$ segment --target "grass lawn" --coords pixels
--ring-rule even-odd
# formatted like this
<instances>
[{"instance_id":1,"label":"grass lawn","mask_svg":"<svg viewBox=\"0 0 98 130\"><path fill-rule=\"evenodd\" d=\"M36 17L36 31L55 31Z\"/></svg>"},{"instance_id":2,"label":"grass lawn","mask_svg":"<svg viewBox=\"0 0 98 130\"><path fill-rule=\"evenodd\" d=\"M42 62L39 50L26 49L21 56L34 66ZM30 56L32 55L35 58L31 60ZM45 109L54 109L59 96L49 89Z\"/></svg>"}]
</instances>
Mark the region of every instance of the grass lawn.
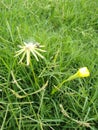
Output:
<instances>
[{"instance_id":1,"label":"grass lawn","mask_svg":"<svg viewBox=\"0 0 98 130\"><path fill-rule=\"evenodd\" d=\"M0 0L0 130L98 130L98 0ZM44 52L39 53L45 57L43 60L40 56L38 62L32 54L31 57L30 64L28 67L26 64L26 58L23 59L23 63L19 65L19 61L22 55L15 57L15 52L19 50L18 45L22 45L24 41L25 42L31 42L35 41L46 47L41 49L46 50L45 54ZM51 95L52 90L70 76L76 73L79 68L86 67L90 70L90 76L83 78L77 78L71 81L62 84L61 88Z\"/></svg>"}]
</instances>

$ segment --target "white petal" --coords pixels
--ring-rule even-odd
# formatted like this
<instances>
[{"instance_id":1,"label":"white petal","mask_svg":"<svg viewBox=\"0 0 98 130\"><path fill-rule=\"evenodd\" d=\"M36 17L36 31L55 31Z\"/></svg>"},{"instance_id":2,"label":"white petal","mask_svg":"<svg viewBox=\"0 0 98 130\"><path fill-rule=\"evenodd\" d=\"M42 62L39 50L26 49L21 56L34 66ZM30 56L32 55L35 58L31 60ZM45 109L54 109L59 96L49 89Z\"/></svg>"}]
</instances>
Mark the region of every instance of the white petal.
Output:
<instances>
[{"instance_id":1,"label":"white petal","mask_svg":"<svg viewBox=\"0 0 98 130\"><path fill-rule=\"evenodd\" d=\"M42 52L46 52L47 51L37 48L35 49Z\"/></svg>"},{"instance_id":2,"label":"white petal","mask_svg":"<svg viewBox=\"0 0 98 130\"><path fill-rule=\"evenodd\" d=\"M44 45L40 45L40 47L46 47Z\"/></svg>"},{"instance_id":3,"label":"white petal","mask_svg":"<svg viewBox=\"0 0 98 130\"><path fill-rule=\"evenodd\" d=\"M22 62L24 58L26 53L24 52L19 62L20 64Z\"/></svg>"},{"instance_id":4,"label":"white petal","mask_svg":"<svg viewBox=\"0 0 98 130\"><path fill-rule=\"evenodd\" d=\"M28 49L27 54L27 65L31 64L30 63L30 51Z\"/></svg>"},{"instance_id":5,"label":"white petal","mask_svg":"<svg viewBox=\"0 0 98 130\"><path fill-rule=\"evenodd\" d=\"M28 43L24 42L25 45L28 45L26 44Z\"/></svg>"},{"instance_id":6,"label":"white petal","mask_svg":"<svg viewBox=\"0 0 98 130\"><path fill-rule=\"evenodd\" d=\"M36 54L35 55L35 51L34 53L32 49L31 51L37 61L39 61L39 60Z\"/></svg>"},{"instance_id":7,"label":"white petal","mask_svg":"<svg viewBox=\"0 0 98 130\"><path fill-rule=\"evenodd\" d=\"M44 59L44 55L43 57L38 51L34 50L34 51L37 55L43 59Z\"/></svg>"},{"instance_id":8,"label":"white petal","mask_svg":"<svg viewBox=\"0 0 98 130\"><path fill-rule=\"evenodd\" d=\"M21 49L15 52L18 53L22 51L24 51L24 49Z\"/></svg>"},{"instance_id":9,"label":"white petal","mask_svg":"<svg viewBox=\"0 0 98 130\"><path fill-rule=\"evenodd\" d=\"M25 46L18 45L19 48L23 49L24 47Z\"/></svg>"},{"instance_id":10,"label":"white petal","mask_svg":"<svg viewBox=\"0 0 98 130\"><path fill-rule=\"evenodd\" d=\"M24 51L24 49L20 49L22 50L17 51L15 57L16 57L23 53Z\"/></svg>"}]
</instances>

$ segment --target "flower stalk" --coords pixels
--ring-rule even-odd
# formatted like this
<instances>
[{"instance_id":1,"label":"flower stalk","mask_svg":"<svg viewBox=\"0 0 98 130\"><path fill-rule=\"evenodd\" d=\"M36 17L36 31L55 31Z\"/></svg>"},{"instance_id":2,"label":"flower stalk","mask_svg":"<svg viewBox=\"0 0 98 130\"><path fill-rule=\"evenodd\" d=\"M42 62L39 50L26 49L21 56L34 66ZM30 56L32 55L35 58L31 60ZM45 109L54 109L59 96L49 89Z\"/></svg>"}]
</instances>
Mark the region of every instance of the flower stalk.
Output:
<instances>
[{"instance_id":1,"label":"flower stalk","mask_svg":"<svg viewBox=\"0 0 98 130\"><path fill-rule=\"evenodd\" d=\"M84 68L81 68L73 75L66 79L57 86L58 87L53 88L52 92L50 93L53 94L62 87L62 85L66 82L73 80L77 78L81 78L90 76L90 73L87 67L82 67Z\"/></svg>"}]
</instances>

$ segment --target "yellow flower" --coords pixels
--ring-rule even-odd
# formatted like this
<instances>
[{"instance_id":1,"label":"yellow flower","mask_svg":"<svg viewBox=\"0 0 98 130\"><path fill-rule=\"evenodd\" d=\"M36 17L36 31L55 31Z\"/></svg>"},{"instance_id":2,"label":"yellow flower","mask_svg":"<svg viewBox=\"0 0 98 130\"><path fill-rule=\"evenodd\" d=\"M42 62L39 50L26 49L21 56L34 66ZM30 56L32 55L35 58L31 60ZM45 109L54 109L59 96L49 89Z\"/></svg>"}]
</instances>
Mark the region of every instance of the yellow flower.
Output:
<instances>
[{"instance_id":1,"label":"yellow flower","mask_svg":"<svg viewBox=\"0 0 98 130\"><path fill-rule=\"evenodd\" d=\"M83 77L87 77L90 76L90 73L87 67L83 67L81 68L74 74L68 78L64 80L59 84L57 88L53 88L53 89L51 93L53 94L58 90L61 88L64 83L75 79L81 77L79 78Z\"/></svg>"},{"instance_id":2,"label":"yellow flower","mask_svg":"<svg viewBox=\"0 0 98 130\"><path fill-rule=\"evenodd\" d=\"M42 58L43 59L44 59L44 55L43 57L39 52L46 52L46 51L39 48L45 47L43 46L38 43L31 43L33 42L25 43L24 41L24 45L19 45L20 50L16 52L15 58L16 57L22 54L22 56L19 62L20 64L22 62L25 56L26 56L26 61L28 66L30 63L30 53L32 53L36 60L39 61L38 56Z\"/></svg>"},{"instance_id":3,"label":"yellow flower","mask_svg":"<svg viewBox=\"0 0 98 130\"><path fill-rule=\"evenodd\" d=\"M90 76L90 73L87 67L82 67L84 68L80 68L77 73L79 77L86 77Z\"/></svg>"}]
</instances>

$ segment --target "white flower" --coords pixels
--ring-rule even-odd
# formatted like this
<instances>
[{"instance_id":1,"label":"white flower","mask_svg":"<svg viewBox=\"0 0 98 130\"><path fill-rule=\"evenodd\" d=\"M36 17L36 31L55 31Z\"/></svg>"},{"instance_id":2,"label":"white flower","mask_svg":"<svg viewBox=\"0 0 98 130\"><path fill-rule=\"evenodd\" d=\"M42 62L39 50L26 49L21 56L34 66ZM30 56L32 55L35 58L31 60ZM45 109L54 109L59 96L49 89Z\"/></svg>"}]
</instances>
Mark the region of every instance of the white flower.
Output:
<instances>
[{"instance_id":1,"label":"white flower","mask_svg":"<svg viewBox=\"0 0 98 130\"><path fill-rule=\"evenodd\" d=\"M34 43L30 42L28 43L24 42L24 45L19 45L20 50L16 52L15 58L16 57L22 54L22 56L19 62L20 64L22 62L25 56L26 56L26 61L28 66L30 63L30 53L32 53L36 60L39 61L38 56L42 58L43 59L44 59L44 55L43 57L39 52L47 52L45 50L39 49L45 46L38 44L40 43Z\"/></svg>"}]
</instances>

